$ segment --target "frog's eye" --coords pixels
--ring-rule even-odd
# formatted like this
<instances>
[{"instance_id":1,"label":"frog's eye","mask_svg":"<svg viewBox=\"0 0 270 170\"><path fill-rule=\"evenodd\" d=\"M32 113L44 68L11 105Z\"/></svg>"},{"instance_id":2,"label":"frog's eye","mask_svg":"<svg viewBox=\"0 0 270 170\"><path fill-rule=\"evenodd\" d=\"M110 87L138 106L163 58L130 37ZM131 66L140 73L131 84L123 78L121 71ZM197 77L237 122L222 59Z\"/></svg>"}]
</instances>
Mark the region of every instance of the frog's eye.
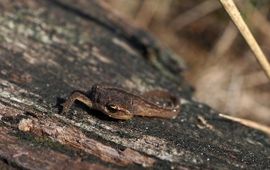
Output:
<instances>
[{"instance_id":1,"label":"frog's eye","mask_svg":"<svg viewBox=\"0 0 270 170\"><path fill-rule=\"evenodd\" d=\"M112 104L108 104L107 107L108 110L113 113L119 111L118 107L116 105Z\"/></svg>"}]
</instances>

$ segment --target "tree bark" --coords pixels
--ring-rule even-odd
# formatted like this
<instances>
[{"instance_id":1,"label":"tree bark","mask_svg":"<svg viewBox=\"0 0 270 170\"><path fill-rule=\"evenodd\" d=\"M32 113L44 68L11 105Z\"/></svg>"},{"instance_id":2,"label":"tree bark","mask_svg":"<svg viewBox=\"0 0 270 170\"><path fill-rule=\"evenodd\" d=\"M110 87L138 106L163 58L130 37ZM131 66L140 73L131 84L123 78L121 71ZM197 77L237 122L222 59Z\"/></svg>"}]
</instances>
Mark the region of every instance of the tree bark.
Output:
<instances>
[{"instance_id":1,"label":"tree bark","mask_svg":"<svg viewBox=\"0 0 270 170\"><path fill-rule=\"evenodd\" d=\"M147 33L135 27L114 15L106 6L99 1L73 0L35 0L15 1L1 0L0 6L0 168L21 169L138 169L146 168L165 169L198 169L202 168L213 169L266 169L270 167L270 145L268 136L258 131L220 117L217 112L205 105L192 100L192 89L181 76L181 72L184 67L182 61ZM166 119L139 117L126 121L112 120L104 114L76 104L67 116L59 114L59 103L74 90L88 91L95 83L111 85L122 88L137 94L156 89L168 90L181 99L181 113L174 119Z\"/></svg>"}]
</instances>

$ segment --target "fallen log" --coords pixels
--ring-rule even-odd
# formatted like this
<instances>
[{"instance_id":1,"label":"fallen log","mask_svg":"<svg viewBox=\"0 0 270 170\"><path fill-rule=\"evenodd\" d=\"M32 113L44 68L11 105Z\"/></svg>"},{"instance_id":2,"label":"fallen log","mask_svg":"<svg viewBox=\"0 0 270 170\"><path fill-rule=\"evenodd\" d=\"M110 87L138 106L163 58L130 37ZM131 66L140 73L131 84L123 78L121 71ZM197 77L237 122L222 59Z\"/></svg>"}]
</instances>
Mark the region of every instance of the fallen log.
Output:
<instances>
[{"instance_id":1,"label":"fallen log","mask_svg":"<svg viewBox=\"0 0 270 170\"><path fill-rule=\"evenodd\" d=\"M192 91L190 87L181 76L182 64L178 62L171 52L146 33L132 26L127 22L116 17L111 11L98 1L71 0L65 1L40 0L12 1L2 0L0 4L0 139L0 167L19 169L138 169L151 167L157 169L198 169L202 168L211 169L266 169L270 167L270 155L269 138L266 134L220 116L217 112L206 105L192 100ZM122 121L111 119L104 114L90 109L78 104L74 106L68 115L60 115L59 102L67 97L72 91L77 90L87 91L96 83L108 84L125 89L133 93L140 94L147 91L155 89L167 90L176 95L181 101L181 111L175 119L168 119L137 117L127 121Z\"/></svg>"}]
</instances>

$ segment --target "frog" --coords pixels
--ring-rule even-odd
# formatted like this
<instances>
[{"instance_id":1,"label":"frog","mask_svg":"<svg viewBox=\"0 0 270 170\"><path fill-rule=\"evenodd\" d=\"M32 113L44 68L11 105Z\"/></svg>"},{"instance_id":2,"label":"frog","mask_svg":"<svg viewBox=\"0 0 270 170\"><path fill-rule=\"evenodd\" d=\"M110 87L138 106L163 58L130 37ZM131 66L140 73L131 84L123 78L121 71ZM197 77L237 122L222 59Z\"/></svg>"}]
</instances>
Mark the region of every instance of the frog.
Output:
<instances>
[{"instance_id":1,"label":"frog","mask_svg":"<svg viewBox=\"0 0 270 170\"><path fill-rule=\"evenodd\" d=\"M101 112L114 119L123 120L127 120L131 119L135 116L152 117L165 118L169 119L173 119L177 116L180 111L180 106L178 97L173 95L167 91L161 90L153 90L140 95L135 94L130 92L123 89L105 85L96 84L92 86L90 91L86 92L75 90L77 91L73 91L66 101L62 104L63 108L62 109L61 114L65 114L68 112L75 101L79 101L87 106L91 109L97 110ZM161 106L151 100L146 100L150 97L169 99L173 105L170 107Z\"/></svg>"}]
</instances>

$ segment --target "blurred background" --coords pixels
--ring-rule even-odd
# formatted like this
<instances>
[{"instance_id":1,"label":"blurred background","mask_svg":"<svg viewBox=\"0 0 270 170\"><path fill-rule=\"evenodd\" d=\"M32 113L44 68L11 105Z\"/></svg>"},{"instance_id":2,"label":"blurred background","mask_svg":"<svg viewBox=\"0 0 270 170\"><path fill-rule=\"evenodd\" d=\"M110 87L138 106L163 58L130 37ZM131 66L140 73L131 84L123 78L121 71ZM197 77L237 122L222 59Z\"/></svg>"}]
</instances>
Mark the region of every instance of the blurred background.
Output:
<instances>
[{"instance_id":1,"label":"blurred background","mask_svg":"<svg viewBox=\"0 0 270 170\"><path fill-rule=\"evenodd\" d=\"M270 85L269 81L260 67L251 51L223 8L218 0L119 0L104 0L117 14L136 25L150 32L158 38L164 45L169 47L185 60L188 68L184 74L186 78L196 89L195 94L196 100L205 103L218 110L233 116L254 120L263 124L270 125ZM269 21L270 15L270 0L237 0L236 3L249 27L266 55L270 57L270 25Z\"/></svg>"}]
</instances>

